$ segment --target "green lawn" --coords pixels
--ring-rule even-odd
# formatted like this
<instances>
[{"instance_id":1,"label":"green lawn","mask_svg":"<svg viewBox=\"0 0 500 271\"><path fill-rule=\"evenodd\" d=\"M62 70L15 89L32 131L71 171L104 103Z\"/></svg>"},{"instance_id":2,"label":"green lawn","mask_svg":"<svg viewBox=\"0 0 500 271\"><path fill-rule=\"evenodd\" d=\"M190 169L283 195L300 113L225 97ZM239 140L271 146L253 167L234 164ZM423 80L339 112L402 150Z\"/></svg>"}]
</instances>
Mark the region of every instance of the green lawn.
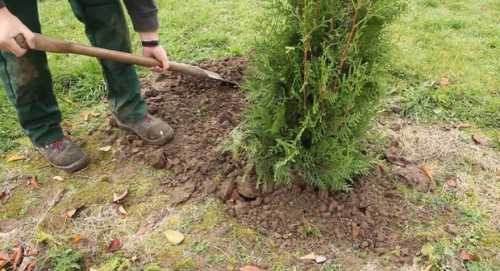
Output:
<instances>
[{"instance_id":1,"label":"green lawn","mask_svg":"<svg viewBox=\"0 0 500 271\"><path fill-rule=\"evenodd\" d=\"M433 264L436 271L445 266L450 270L461 270L462 264L469 270L497 270L500 238L498 231L498 208L500 185L498 181L498 164L500 103L500 0L410 0L406 12L387 29L394 43L388 68L389 94L387 105L401 104L405 116L421 122L467 122L473 124L473 129L444 131L440 125L419 124L414 121L397 134L396 142L403 142L400 147L416 161L423 161L431 167L437 186L436 191L423 193L404 186L398 187L406 201L424 211L451 209L448 217L425 217L404 229L409 236L416 236L427 241L417 258L423 260L417 264ZM147 215L163 209L173 197L174 190L159 193L157 188L170 172L153 170L131 161L119 164L97 149L102 146L97 136L85 133L104 121L104 106L100 102L105 90L97 61L83 56L50 55L49 60L60 104L66 118L75 120L74 135L83 138L94 162L85 174L68 175L47 166L45 161L23 141L22 146L11 152L28 157L25 161L9 162L0 161L0 184L8 184L10 176L37 176L42 188L36 191L23 183L9 201L2 215L30 226L35 222L53 219L56 226L61 212L85 202L88 213L96 216L108 205L113 192L121 192L130 186L129 220L117 221L114 216L100 216L103 227L99 229L69 223L65 229L23 228L22 236L35 236L34 242L48 243L49 253L55 264L63 266L86 257L91 266L101 266L101 270L120 270L121 261L129 261L121 254L107 254L99 247L92 247L97 257L85 250L66 250L64 245L70 245L75 234L98 232L87 237L96 238L112 233L133 237ZM229 217L218 202L210 200L173 210L172 219L141 241L131 245L133 252L158 255L146 261L153 263L171 262L177 270L195 270L198 263L233 268L244 262L253 262L262 255L272 270L291 270L287 264L310 251L289 251L276 255L272 236L266 239ZM158 0L161 10L161 38L172 59L196 63L204 59L250 54L258 18L262 13L261 0ZM50 36L87 43L82 26L73 16L67 1L39 0L44 33ZM4 91L0 89L0 155L16 146L14 140L22 136L12 107L7 101ZM187 229L189 236L181 247L166 246L162 231L168 226ZM31 209L46 205L60 188L66 189L66 195L60 204L48 214L30 214ZM349 249L338 254L340 260L359 259L381 261L382 266L391 266L387 255L376 258ZM496 149L475 144L469 134L477 133L496 136ZM478 256L480 261L463 263L457 256L462 247ZM232 229L230 239L212 237L214 230L230 223ZM100 112L101 117L83 121L76 112ZM458 182L454 189L446 183L451 178ZM52 181L55 175L62 175L65 181ZM351 270L347 264L346 269L331 267L323 270ZM0 242L0 251L12 245ZM139 49L139 43L134 33L134 48ZM456 226L455 232L447 233L451 224ZM274 250L259 250L269 244ZM444 78L450 80L448 85L439 82ZM399 256L399 248L390 253ZM149 74L147 70L141 69L141 75ZM399 122L399 116L390 114ZM425 270L417 267L407 270ZM161 270L152 266L149 270Z\"/></svg>"},{"instance_id":2,"label":"green lawn","mask_svg":"<svg viewBox=\"0 0 500 271\"><path fill-rule=\"evenodd\" d=\"M496 0L414 0L409 2L407 13L391 26L390 32L395 45L391 69L395 96L403 102L405 113L417 119L430 119L474 123L481 127L500 128L500 26L500 2ZM449 86L439 86L439 81L443 78L449 79Z\"/></svg>"},{"instance_id":3,"label":"green lawn","mask_svg":"<svg viewBox=\"0 0 500 271\"><path fill-rule=\"evenodd\" d=\"M500 122L500 30L500 2L493 0L411 0L408 5L406 13L390 27L389 33L395 45L392 54L393 58L390 64L391 101L401 102L405 114L417 120L434 120L454 122L469 122L481 127L493 129L497 135ZM261 8L259 0L183 0L159 0L161 24L161 38L172 59L196 63L204 59L247 54L251 48ZM49 55L49 61L61 106L66 116L99 101L104 91L100 68L94 59L79 56ZM68 4L61 5L54 0L47 0L40 3L43 32L49 36L87 43L82 26L74 17ZM13 140L22 134L16 124L15 113L6 100L5 93L0 92L0 151L13 147ZM438 85L441 78L449 78L449 85L445 87ZM134 48L139 48L137 35L133 34Z\"/></svg>"}]
</instances>

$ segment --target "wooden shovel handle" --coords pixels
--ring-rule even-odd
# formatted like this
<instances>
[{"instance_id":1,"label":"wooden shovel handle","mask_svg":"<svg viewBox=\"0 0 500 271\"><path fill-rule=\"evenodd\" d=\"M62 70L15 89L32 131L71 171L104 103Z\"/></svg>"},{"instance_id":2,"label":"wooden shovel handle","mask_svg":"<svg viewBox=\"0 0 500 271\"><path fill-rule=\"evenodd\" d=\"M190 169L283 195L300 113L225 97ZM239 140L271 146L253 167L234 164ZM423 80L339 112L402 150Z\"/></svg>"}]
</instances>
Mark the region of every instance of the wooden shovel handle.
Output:
<instances>
[{"instance_id":1,"label":"wooden shovel handle","mask_svg":"<svg viewBox=\"0 0 500 271\"><path fill-rule=\"evenodd\" d=\"M149 67L161 66L161 63L156 59L147 57L139 56L124 52L89 46L79 44L71 42L63 41L46 37L36 33L33 41L34 45L33 48L30 47L21 33L15 37L16 41L22 48L55 53L69 53L94 57L101 59L105 59L122 63L140 65L140 66ZM214 78L212 74L207 74L207 71L191 65L169 61L169 70L199 77L208 77L219 80L219 78Z\"/></svg>"}]
</instances>

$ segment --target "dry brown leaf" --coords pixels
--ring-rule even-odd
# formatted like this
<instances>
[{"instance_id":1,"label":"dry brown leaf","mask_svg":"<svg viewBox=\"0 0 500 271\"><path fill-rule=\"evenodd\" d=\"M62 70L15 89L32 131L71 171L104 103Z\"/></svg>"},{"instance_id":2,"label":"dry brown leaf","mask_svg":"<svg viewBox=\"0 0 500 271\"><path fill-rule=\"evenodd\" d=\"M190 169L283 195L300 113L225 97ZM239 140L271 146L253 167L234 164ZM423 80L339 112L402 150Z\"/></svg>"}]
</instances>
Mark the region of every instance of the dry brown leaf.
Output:
<instances>
[{"instance_id":1,"label":"dry brown leaf","mask_svg":"<svg viewBox=\"0 0 500 271\"><path fill-rule=\"evenodd\" d=\"M242 267L238 270L241 271L264 271L266 270L258 266L252 265L247 265Z\"/></svg>"},{"instance_id":2,"label":"dry brown leaf","mask_svg":"<svg viewBox=\"0 0 500 271\"><path fill-rule=\"evenodd\" d=\"M125 217L129 216L128 215L128 213L122 205L118 205L116 209L119 214Z\"/></svg>"},{"instance_id":3,"label":"dry brown leaf","mask_svg":"<svg viewBox=\"0 0 500 271\"><path fill-rule=\"evenodd\" d=\"M31 271L35 270L36 264L36 263L37 262L33 261L31 262L25 267L24 271Z\"/></svg>"},{"instance_id":4,"label":"dry brown leaf","mask_svg":"<svg viewBox=\"0 0 500 271\"><path fill-rule=\"evenodd\" d=\"M433 173L432 169L429 165L425 164L420 167L420 168L423 173L428 177L431 182L433 182Z\"/></svg>"},{"instance_id":5,"label":"dry brown leaf","mask_svg":"<svg viewBox=\"0 0 500 271\"><path fill-rule=\"evenodd\" d=\"M467 123L459 123L453 126L457 129L462 129L471 128L472 126L471 124Z\"/></svg>"},{"instance_id":6,"label":"dry brown leaf","mask_svg":"<svg viewBox=\"0 0 500 271\"><path fill-rule=\"evenodd\" d=\"M7 265L10 261L10 256L6 254L0 253L0 269L1 271L3 267L7 266Z\"/></svg>"},{"instance_id":7,"label":"dry brown leaf","mask_svg":"<svg viewBox=\"0 0 500 271\"><path fill-rule=\"evenodd\" d=\"M80 211L84 208L84 206L81 206L77 207L78 208L68 210L63 213L63 217L66 219L70 219L72 218Z\"/></svg>"},{"instance_id":8,"label":"dry brown leaf","mask_svg":"<svg viewBox=\"0 0 500 271\"><path fill-rule=\"evenodd\" d=\"M14 248L13 254L11 256L11 262L15 268L16 267L18 266L22 263L24 256L24 248L21 246L16 246L18 247Z\"/></svg>"},{"instance_id":9,"label":"dry brown leaf","mask_svg":"<svg viewBox=\"0 0 500 271\"><path fill-rule=\"evenodd\" d=\"M53 180L58 181L64 181L64 178L61 176L55 176L54 175Z\"/></svg>"},{"instance_id":10,"label":"dry brown leaf","mask_svg":"<svg viewBox=\"0 0 500 271\"><path fill-rule=\"evenodd\" d=\"M429 265L424 269L422 270L425 271L431 271L431 270L433 266L431 263L430 265Z\"/></svg>"},{"instance_id":11,"label":"dry brown leaf","mask_svg":"<svg viewBox=\"0 0 500 271\"><path fill-rule=\"evenodd\" d=\"M449 78L445 77L444 77L440 79L439 84L442 87L448 87L450 83Z\"/></svg>"},{"instance_id":12,"label":"dry brown leaf","mask_svg":"<svg viewBox=\"0 0 500 271\"><path fill-rule=\"evenodd\" d=\"M114 194L113 197L113 203L119 203L123 200L125 199L128 194L128 189L127 189L120 195Z\"/></svg>"},{"instance_id":13,"label":"dry brown leaf","mask_svg":"<svg viewBox=\"0 0 500 271\"><path fill-rule=\"evenodd\" d=\"M353 239L355 239L359 237L360 233L360 227L358 225L354 224L352 226L352 235Z\"/></svg>"},{"instance_id":14,"label":"dry brown leaf","mask_svg":"<svg viewBox=\"0 0 500 271\"><path fill-rule=\"evenodd\" d=\"M472 140L478 145L487 145L487 139L479 135L474 134L473 136L472 134Z\"/></svg>"},{"instance_id":15,"label":"dry brown leaf","mask_svg":"<svg viewBox=\"0 0 500 271\"><path fill-rule=\"evenodd\" d=\"M10 260L10 256L6 254L2 253L0 253L0 260L5 260L9 261Z\"/></svg>"},{"instance_id":16,"label":"dry brown leaf","mask_svg":"<svg viewBox=\"0 0 500 271\"><path fill-rule=\"evenodd\" d=\"M385 174L386 171L385 170L384 166L382 164L378 164L378 166L377 166L379 171L381 174Z\"/></svg>"},{"instance_id":17,"label":"dry brown leaf","mask_svg":"<svg viewBox=\"0 0 500 271\"><path fill-rule=\"evenodd\" d=\"M477 259L478 258L474 255L465 250L461 250L459 256L461 260L466 261L476 261Z\"/></svg>"},{"instance_id":18,"label":"dry brown leaf","mask_svg":"<svg viewBox=\"0 0 500 271\"><path fill-rule=\"evenodd\" d=\"M8 202L7 201L10 197L10 193L6 191L0 191L0 202L4 203Z\"/></svg>"},{"instance_id":19,"label":"dry brown leaf","mask_svg":"<svg viewBox=\"0 0 500 271\"><path fill-rule=\"evenodd\" d=\"M36 256L39 254L39 251L36 249L28 247L29 248L26 248L25 252L25 256L29 257Z\"/></svg>"},{"instance_id":20,"label":"dry brown leaf","mask_svg":"<svg viewBox=\"0 0 500 271\"><path fill-rule=\"evenodd\" d=\"M121 249L123 245L123 243L120 239L114 238L109 244L106 250L107 252L112 253L117 251Z\"/></svg>"},{"instance_id":21,"label":"dry brown leaf","mask_svg":"<svg viewBox=\"0 0 500 271\"><path fill-rule=\"evenodd\" d=\"M26 158L25 156L18 154L12 154L8 156L7 155L6 161L9 162L13 162L23 160L27 159Z\"/></svg>"},{"instance_id":22,"label":"dry brown leaf","mask_svg":"<svg viewBox=\"0 0 500 271\"><path fill-rule=\"evenodd\" d=\"M448 179L447 182L447 186L451 188L456 188L457 186L457 181L454 179Z\"/></svg>"},{"instance_id":23,"label":"dry brown leaf","mask_svg":"<svg viewBox=\"0 0 500 271\"><path fill-rule=\"evenodd\" d=\"M27 183L30 187L38 189L41 188L41 187L38 181L36 176L32 176L28 182L29 183Z\"/></svg>"},{"instance_id":24,"label":"dry brown leaf","mask_svg":"<svg viewBox=\"0 0 500 271\"><path fill-rule=\"evenodd\" d=\"M301 260L310 261L314 261L316 259L317 255L314 254L316 253L312 253L308 254L299 258Z\"/></svg>"},{"instance_id":25,"label":"dry brown leaf","mask_svg":"<svg viewBox=\"0 0 500 271\"><path fill-rule=\"evenodd\" d=\"M72 241L74 244L78 244L82 242L82 241L86 239L86 238L79 234L78 234L74 236Z\"/></svg>"},{"instance_id":26,"label":"dry brown leaf","mask_svg":"<svg viewBox=\"0 0 500 271\"><path fill-rule=\"evenodd\" d=\"M112 146L108 146L110 145L99 148L100 151L105 152L109 152L112 148Z\"/></svg>"}]
</instances>

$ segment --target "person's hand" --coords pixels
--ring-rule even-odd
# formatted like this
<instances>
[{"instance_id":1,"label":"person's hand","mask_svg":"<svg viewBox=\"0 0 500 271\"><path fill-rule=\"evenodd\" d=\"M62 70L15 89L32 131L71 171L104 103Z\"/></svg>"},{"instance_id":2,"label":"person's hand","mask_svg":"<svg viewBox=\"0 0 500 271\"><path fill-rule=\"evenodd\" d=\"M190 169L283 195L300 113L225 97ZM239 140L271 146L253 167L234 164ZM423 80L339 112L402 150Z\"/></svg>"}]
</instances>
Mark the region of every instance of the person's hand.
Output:
<instances>
[{"instance_id":1,"label":"person's hand","mask_svg":"<svg viewBox=\"0 0 500 271\"><path fill-rule=\"evenodd\" d=\"M152 70L159 73L164 72L169 68L167 52L165 50L161 45L158 45L153 47L143 46L143 55L146 57L151 57L157 60L161 63L161 66L153 67ZM142 41L159 41L159 34L156 32L140 32L139 35Z\"/></svg>"},{"instance_id":2,"label":"person's hand","mask_svg":"<svg viewBox=\"0 0 500 271\"><path fill-rule=\"evenodd\" d=\"M27 50L20 47L17 43L14 38L19 34L23 35L29 47L33 48L34 46L33 42L34 38L33 32L26 27L17 17L10 13L6 7L0 8L0 51L7 51L12 53L19 57L23 56L27 51Z\"/></svg>"},{"instance_id":3,"label":"person's hand","mask_svg":"<svg viewBox=\"0 0 500 271\"><path fill-rule=\"evenodd\" d=\"M147 57L151 57L156 59L157 60L161 63L161 66L157 66L152 68L153 71L160 73L165 72L169 67L167 54L164 48L160 45L153 47L143 47L143 55Z\"/></svg>"}]
</instances>

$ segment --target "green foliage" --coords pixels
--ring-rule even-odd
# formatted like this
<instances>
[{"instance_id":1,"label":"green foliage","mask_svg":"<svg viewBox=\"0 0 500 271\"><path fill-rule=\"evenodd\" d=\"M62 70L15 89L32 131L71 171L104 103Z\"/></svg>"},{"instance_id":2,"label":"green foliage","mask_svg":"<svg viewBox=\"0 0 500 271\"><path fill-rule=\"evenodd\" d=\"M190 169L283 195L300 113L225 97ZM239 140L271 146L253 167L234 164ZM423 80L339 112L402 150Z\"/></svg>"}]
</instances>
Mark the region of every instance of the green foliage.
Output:
<instances>
[{"instance_id":1,"label":"green foliage","mask_svg":"<svg viewBox=\"0 0 500 271\"><path fill-rule=\"evenodd\" d=\"M400 12L401 6L398 1L380 0L268 0L265 17L261 26L263 30L258 41L254 61L254 68L245 87L250 91L250 106L244 126L243 148L249 156L261 181L270 180L280 184L291 184L293 172L299 174L309 183L320 188L340 190L348 187L346 180L364 172L369 167L369 160L364 150L363 140L383 94L380 77L385 58L386 44L383 31L386 24Z\"/></svg>"},{"instance_id":2,"label":"green foliage","mask_svg":"<svg viewBox=\"0 0 500 271\"><path fill-rule=\"evenodd\" d=\"M106 261L103 265L98 268L99 271L123 271L130 270L131 265L130 260L127 259L122 253L118 253L118 254L113 256Z\"/></svg>"},{"instance_id":3,"label":"green foliage","mask_svg":"<svg viewBox=\"0 0 500 271\"><path fill-rule=\"evenodd\" d=\"M50 270L59 271L70 271L83 270L81 266L82 261L83 257L78 251L73 250L69 248L55 248L50 250L48 254L48 262L50 262Z\"/></svg>"}]
</instances>

